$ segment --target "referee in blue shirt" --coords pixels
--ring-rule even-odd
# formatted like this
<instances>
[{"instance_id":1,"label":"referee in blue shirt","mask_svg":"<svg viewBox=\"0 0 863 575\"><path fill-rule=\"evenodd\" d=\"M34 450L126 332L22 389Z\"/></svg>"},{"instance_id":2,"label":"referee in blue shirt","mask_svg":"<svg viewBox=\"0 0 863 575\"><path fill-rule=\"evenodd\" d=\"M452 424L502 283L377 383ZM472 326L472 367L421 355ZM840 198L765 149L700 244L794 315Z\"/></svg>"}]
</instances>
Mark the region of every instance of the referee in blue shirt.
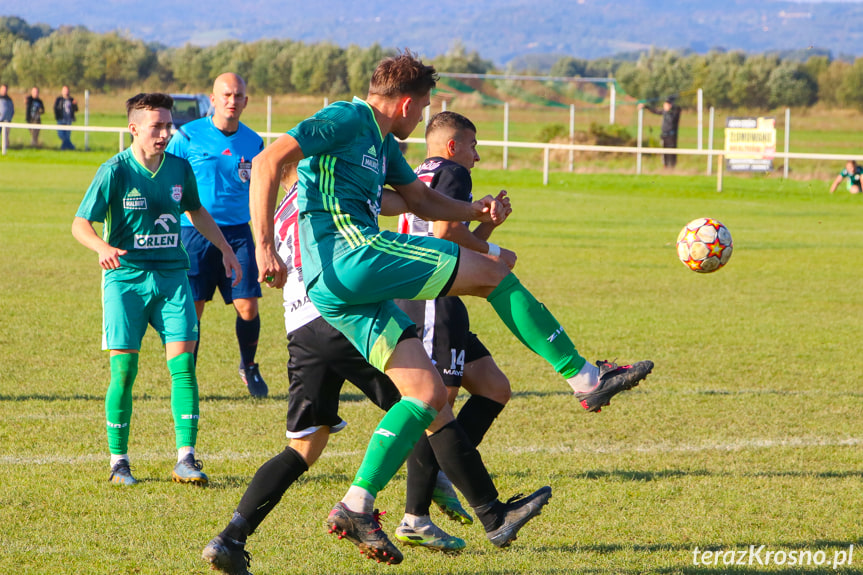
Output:
<instances>
[{"instance_id":1,"label":"referee in blue shirt","mask_svg":"<svg viewBox=\"0 0 863 575\"><path fill-rule=\"evenodd\" d=\"M248 102L245 81L234 73L224 73L216 78L210 98L213 106L213 115L185 124L171 139L167 152L189 160L196 176L201 202L211 214L235 252L243 270L242 282L232 287L230 278L226 278L219 251L193 227L186 217L182 218L182 241L190 256L189 277L199 324L207 301L212 300L217 286L226 305L232 302L237 312L236 333L240 351L239 373L252 397L267 397L268 389L255 360L260 328L258 301L262 294L260 286L257 282L258 273L253 239L249 223L249 186L252 159L263 149L263 139L239 120Z\"/></svg>"}]
</instances>

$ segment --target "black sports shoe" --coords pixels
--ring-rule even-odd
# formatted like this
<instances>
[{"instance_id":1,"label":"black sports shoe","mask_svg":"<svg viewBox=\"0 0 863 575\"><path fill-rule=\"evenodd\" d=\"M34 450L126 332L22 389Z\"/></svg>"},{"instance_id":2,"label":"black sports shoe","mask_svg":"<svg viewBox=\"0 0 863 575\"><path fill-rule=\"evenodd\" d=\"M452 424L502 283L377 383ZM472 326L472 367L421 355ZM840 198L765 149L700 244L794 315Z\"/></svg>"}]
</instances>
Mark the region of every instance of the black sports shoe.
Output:
<instances>
[{"instance_id":1,"label":"black sports shoe","mask_svg":"<svg viewBox=\"0 0 863 575\"><path fill-rule=\"evenodd\" d=\"M654 366L652 361L641 361L631 365L619 366L615 363L603 360L596 362L599 372L599 383L593 390L586 392L576 392L575 396L583 408L591 412L600 412L603 406L609 405L611 398L620 392L628 390L638 385L652 370Z\"/></svg>"},{"instance_id":2,"label":"black sports shoe","mask_svg":"<svg viewBox=\"0 0 863 575\"><path fill-rule=\"evenodd\" d=\"M552 495L551 487L545 486L530 495L522 498L520 494L509 499L504 505L503 523L497 528L486 533L487 537L495 546L503 548L509 546L517 537L517 533L528 521L541 513L541 508L547 504Z\"/></svg>"},{"instance_id":3,"label":"black sports shoe","mask_svg":"<svg viewBox=\"0 0 863 575\"><path fill-rule=\"evenodd\" d=\"M244 548L244 543L220 535L212 539L204 549L202 553L202 559L211 564L211 568L219 570L229 575L253 575L246 569L250 566L251 560L251 555Z\"/></svg>"},{"instance_id":4,"label":"black sports shoe","mask_svg":"<svg viewBox=\"0 0 863 575\"><path fill-rule=\"evenodd\" d=\"M253 363L243 368L240 368L239 372L242 379L246 385L251 396L258 398L266 398L268 394L268 387L261 375L257 363Z\"/></svg>"},{"instance_id":5,"label":"black sports shoe","mask_svg":"<svg viewBox=\"0 0 863 575\"><path fill-rule=\"evenodd\" d=\"M382 530L379 520L381 514L376 510L372 513L364 513L352 511L340 501L334 506L329 515L327 521L329 532L337 535L339 539L345 538L354 543L367 558L390 564L397 564L403 561L403 555Z\"/></svg>"}]
</instances>

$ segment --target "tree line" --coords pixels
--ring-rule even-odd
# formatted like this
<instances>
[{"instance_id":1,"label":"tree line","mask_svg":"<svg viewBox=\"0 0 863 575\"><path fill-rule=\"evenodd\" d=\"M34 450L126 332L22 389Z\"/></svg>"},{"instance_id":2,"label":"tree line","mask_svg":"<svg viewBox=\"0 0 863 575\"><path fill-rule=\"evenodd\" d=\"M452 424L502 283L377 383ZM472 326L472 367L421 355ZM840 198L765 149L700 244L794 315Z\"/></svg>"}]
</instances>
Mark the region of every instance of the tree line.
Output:
<instances>
[{"instance_id":1,"label":"tree line","mask_svg":"<svg viewBox=\"0 0 863 575\"><path fill-rule=\"evenodd\" d=\"M80 27L51 28L41 24L31 25L18 17L0 17L0 82L19 87L70 85L73 89L106 92L134 89L208 92L214 77L226 70L237 72L247 80L250 92L273 94L310 94L336 96L365 93L376 62L397 51L375 44L367 48L354 45L344 48L325 42L310 44L288 40L262 40L254 42L224 41L209 47L192 46L172 47L149 43L114 32L102 34ZM703 88L705 104L721 108L768 109L787 106L811 106L818 103L828 107L863 109L863 57L852 61L833 58L822 50L789 54L746 54L742 52L716 50L705 55L657 49L590 61L567 56L557 60L550 72L552 76L579 77L615 77L620 90L640 100L657 101L675 93L684 105L694 103L696 89ZM447 53L430 60L440 72L501 73L493 64L457 42Z\"/></svg>"}]
</instances>

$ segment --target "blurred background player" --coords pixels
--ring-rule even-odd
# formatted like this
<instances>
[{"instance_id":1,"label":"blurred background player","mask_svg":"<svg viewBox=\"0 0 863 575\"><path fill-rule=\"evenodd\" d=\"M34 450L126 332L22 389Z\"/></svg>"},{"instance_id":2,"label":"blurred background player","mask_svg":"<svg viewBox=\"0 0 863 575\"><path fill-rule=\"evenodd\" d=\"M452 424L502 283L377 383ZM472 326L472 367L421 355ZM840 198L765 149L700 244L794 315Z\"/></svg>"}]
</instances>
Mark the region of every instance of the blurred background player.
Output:
<instances>
[{"instance_id":1,"label":"blurred background player","mask_svg":"<svg viewBox=\"0 0 863 575\"><path fill-rule=\"evenodd\" d=\"M172 381L171 397L178 461L172 473L173 481L203 485L209 481L195 455L199 413L198 391L193 356L198 328L186 272L190 262L180 242L180 216L182 211L221 251L227 275L235 273L238 282L242 273L235 256L213 220L199 200L194 175L188 162L164 152L171 133L173 99L164 93L137 94L125 103L133 145L109 160L100 167L81 203L72 226L72 234L81 244L97 253L102 269L103 349L110 350L111 378L105 400L108 442L111 455L111 483L134 486L137 482L130 470L128 445L132 408L132 388L137 375L139 350L148 325L153 325L162 340ZM95 232L92 222L106 222L102 237Z\"/></svg>"},{"instance_id":2,"label":"blurred background player","mask_svg":"<svg viewBox=\"0 0 863 575\"><path fill-rule=\"evenodd\" d=\"M839 173L830 186L830 194L834 193L843 180L847 178L847 189L852 194L857 194L861 193L861 176L863 176L863 167L857 165L856 161L850 159L846 164L844 169Z\"/></svg>"},{"instance_id":3,"label":"blurred background player","mask_svg":"<svg viewBox=\"0 0 863 575\"><path fill-rule=\"evenodd\" d=\"M269 392L255 359L260 331L260 322L258 300L262 294L258 280L254 243L249 223L249 186L252 159L263 149L263 139L239 120L248 102L245 81L234 73L224 73L216 78L210 98L213 106L213 115L190 122L181 127L172 138L167 151L189 161L195 173L202 205L207 209L232 247L243 269L243 279L234 286L225 275L219 250L194 228L187 218L182 219L182 239L190 258L189 278L199 323L207 301L211 301L217 286L225 303L234 305L236 312L235 330L240 352L239 374L253 397L266 397ZM195 352L196 360L200 344L200 340Z\"/></svg>"}]
</instances>

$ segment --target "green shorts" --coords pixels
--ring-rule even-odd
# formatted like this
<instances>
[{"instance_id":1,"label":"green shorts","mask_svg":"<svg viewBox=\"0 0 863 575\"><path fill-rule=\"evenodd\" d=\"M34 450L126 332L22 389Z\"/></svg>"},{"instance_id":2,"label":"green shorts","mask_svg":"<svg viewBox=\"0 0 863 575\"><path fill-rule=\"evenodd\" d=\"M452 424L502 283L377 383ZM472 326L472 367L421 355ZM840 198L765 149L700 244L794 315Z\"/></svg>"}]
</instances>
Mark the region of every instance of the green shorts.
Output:
<instances>
[{"instance_id":1,"label":"green shorts","mask_svg":"<svg viewBox=\"0 0 863 575\"><path fill-rule=\"evenodd\" d=\"M198 341L198 326L194 303L189 286L186 270L142 270L127 268L104 271L103 278L103 337L102 348L107 350L128 349L140 350L142 341L148 325L152 325L159 334L163 343L189 341Z\"/></svg>"},{"instance_id":2,"label":"green shorts","mask_svg":"<svg viewBox=\"0 0 863 575\"><path fill-rule=\"evenodd\" d=\"M414 236L383 231L375 235L365 237L368 241L337 258L309 283L308 295L324 319L344 334L372 365L383 372L391 355L406 329L415 325L405 313L394 304L393 299L433 299L448 291L457 270L459 245L438 238Z\"/></svg>"}]
</instances>

